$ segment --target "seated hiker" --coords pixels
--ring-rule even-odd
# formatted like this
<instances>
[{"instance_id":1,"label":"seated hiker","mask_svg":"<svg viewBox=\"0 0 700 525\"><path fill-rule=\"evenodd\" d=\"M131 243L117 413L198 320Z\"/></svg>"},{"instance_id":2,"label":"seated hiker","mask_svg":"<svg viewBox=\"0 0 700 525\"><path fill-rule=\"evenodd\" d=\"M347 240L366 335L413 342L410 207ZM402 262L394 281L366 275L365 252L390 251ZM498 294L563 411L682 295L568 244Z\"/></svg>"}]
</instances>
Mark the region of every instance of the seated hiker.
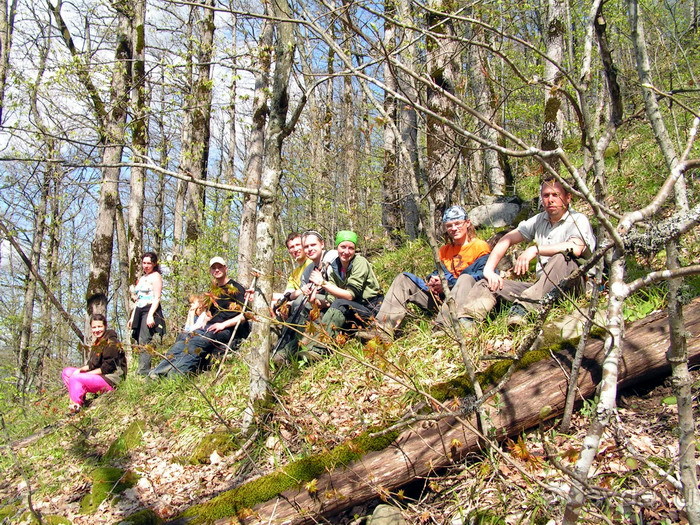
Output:
<instances>
[{"instance_id":1,"label":"seated hiker","mask_svg":"<svg viewBox=\"0 0 700 525\"><path fill-rule=\"evenodd\" d=\"M478 238L465 209L460 206L452 206L445 211L442 218L443 226L448 242L439 249L439 256L443 271L457 303L457 297L466 295L474 284L482 277L482 270L490 251L489 244ZM445 295L439 275L435 272L424 280L411 273L405 272L396 277L385 296L384 301L376 317L374 330L365 331L359 334L364 340L378 337L385 341L392 339L408 312L407 307L409 303L415 304L424 310L438 314L437 321L441 324L447 324L449 314L447 304L443 303Z\"/></svg>"},{"instance_id":2,"label":"seated hiker","mask_svg":"<svg viewBox=\"0 0 700 525\"><path fill-rule=\"evenodd\" d=\"M561 280L571 275L578 267L577 259L588 257L595 248L596 241L587 217L571 208L571 195L555 178L541 182L540 198L544 211L520 223L516 229L504 235L494 247L483 270L484 279L471 289L469 293L457 299L458 314L466 326L473 324L474 320L483 320L499 298L512 303L508 318L508 325L523 325L528 312L536 309L542 298L556 287ZM516 275L526 274L533 259L537 258L536 274L537 278L535 283L504 279L495 272L496 267L509 248L521 242L531 243L517 259L514 269ZM582 289L583 279L574 288Z\"/></svg>"},{"instance_id":3,"label":"seated hiker","mask_svg":"<svg viewBox=\"0 0 700 525\"><path fill-rule=\"evenodd\" d=\"M150 372L149 377L154 378L166 375L170 376L195 372L203 366L210 355L229 343L235 329L235 341L239 341L249 336L250 328L245 315L250 315L242 311L246 290L242 285L228 278L226 262L220 257L215 257L210 260L210 273L214 281L209 296L211 303L207 311L210 317L203 328L196 329L191 333L182 333L167 353L165 358Z\"/></svg>"},{"instance_id":4,"label":"seated hiker","mask_svg":"<svg viewBox=\"0 0 700 525\"><path fill-rule=\"evenodd\" d=\"M186 333L194 332L195 330L204 328L204 327L209 319L209 314L206 305L205 297L202 295L191 294L189 298L190 307L189 308L185 324L183 328L183 332Z\"/></svg>"},{"instance_id":5,"label":"seated hiker","mask_svg":"<svg viewBox=\"0 0 700 525\"><path fill-rule=\"evenodd\" d=\"M330 264L331 270L328 280L317 270L312 271L309 280L315 287L315 293L326 293L323 306L327 308L322 318L320 333L309 334L313 340L305 354L308 358L317 359L329 352L328 346L321 343L327 340L334 340L339 330L350 325L363 326L377 314L383 299L382 291L372 266L366 258L356 254L358 236L354 231L338 231L335 240L338 257Z\"/></svg>"},{"instance_id":6,"label":"seated hiker","mask_svg":"<svg viewBox=\"0 0 700 525\"><path fill-rule=\"evenodd\" d=\"M80 410L84 403L86 393L100 393L113 390L116 385L127 375L127 363L125 354L114 330L108 330L105 316L101 314L93 314L90 319L90 325L93 339L87 363L80 368L70 367L63 368L62 379L69 393L70 402L70 411L74 413Z\"/></svg>"},{"instance_id":7,"label":"seated hiker","mask_svg":"<svg viewBox=\"0 0 700 525\"><path fill-rule=\"evenodd\" d=\"M303 249L302 240L302 235L298 233L294 232L289 234L286 240L286 246L289 254L295 263L295 267L288 278L286 287L284 292L280 294L273 294L273 312L278 311L274 306L278 304L285 298L285 302L292 298L292 293L300 289L302 275L304 271L312 262L306 255Z\"/></svg>"},{"instance_id":8,"label":"seated hiker","mask_svg":"<svg viewBox=\"0 0 700 525\"><path fill-rule=\"evenodd\" d=\"M320 233L311 230L302 234L302 244L305 255L311 261L305 268L301 276L299 288L290 293L289 298L292 302L289 311L289 316L281 336L271 355L273 362L277 364L284 363L297 352L300 333L303 332L310 312L315 308L319 309L323 307L323 294L317 293L316 285L309 281L312 272L317 271L327 280L330 262L337 257L337 251L325 251L325 241Z\"/></svg>"}]
</instances>

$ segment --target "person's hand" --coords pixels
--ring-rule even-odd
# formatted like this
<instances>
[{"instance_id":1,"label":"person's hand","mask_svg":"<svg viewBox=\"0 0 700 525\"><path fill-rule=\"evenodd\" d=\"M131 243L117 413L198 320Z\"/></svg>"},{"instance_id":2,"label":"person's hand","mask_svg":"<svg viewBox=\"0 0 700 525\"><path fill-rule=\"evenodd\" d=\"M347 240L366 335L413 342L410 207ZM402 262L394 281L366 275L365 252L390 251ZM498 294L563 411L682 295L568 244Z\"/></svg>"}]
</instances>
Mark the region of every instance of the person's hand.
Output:
<instances>
[{"instance_id":1,"label":"person's hand","mask_svg":"<svg viewBox=\"0 0 700 525\"><path fill-rule=\"evenodd\" d=\"M153 314L149 313L147 316L147 320L146 323L149 328L151 328L155 326L155 322Z\"/></svg>"},{"instance_id":2,"label":"person's hand","mask_svg":"<svg viewBox=\"0 0 700 525\"><path fill-rule=\"evenodd\" d=\"M227 328L222 321L218 323L215 323L207 327L206 330L207 332L218 333L226 329Z\"/></svg>"},{"instance_id":3,"label":"person's hand","mask_svg":"<svg viewBox=\"0 0 700 525\"><path fill-rule=\"evenodd\" d=\"M311 273L308 281L318 287L320 287L322 284L324 280L322 273L317 269L314 269Z\"/></svg>"},{"instance_id":4,"label":"person's hand","mask_svg":"<svg viewBox=\"0 0 700 525\"><path fill-rule=\"evenodd\" d=\"M312 283L308 283L302 287L301 290L302 294L303 294L308 297L310 296L314 289L314 285Z\"/></svg>"},{"instance_id":5,"label":"person's hand","mask_svg":"<svg viewBox=\"0 0 700 525\"><path fill-rule=\"evenodd\" d=\"M132 324L132 320L131 317L127 323L127 330L131 330Z\"/></svg>"},{"instance_id":6,"label":"person's hand","mask_svg":"<svg viewBox=\"0 0 700 525\"><path fill-rule=\"evenodd\" d=\"M440 277L436 275L431 275L426 284L430 291L435 295L439 295L443 293L443 286Z\"/></svg>"},{"instance_id":7,"label":"person's hand","mask_svg":"<svg viewBox=\"0 0 700 525\"><path fill-rule=\"evenodd\" d=\"M537 246L532 245L522 252L515 262L514 271L515 275L522 275L526 274L529 270L529 266L531 261L537 256L538 252Z\"/></svg>"},{"instance_id":8,"label":"person's hand","mask_svg":"<svg viewBox=\"0 0 700 525\"><path fill-rule=\"evenodd\" d=\"M485 269L483 273L484 277L488 284L488 288L493 292L501 290L503 286L503 280L494 270Z\"/></svg>"},{"instance_id":9,"label":"person's hand","mask_svg":"<svg viewBox=\"0 0 700 525\"><path fill-rule=\"evenodd\" d=\"M81 369L76 369L71 376L71 377L76 375L80 373L81 373Z\"/></svg>"},{"instance_id":10,"label":"person's hand","mask_svg":"<svg viewBox=\"0 0 700 525\"><path fill-rule=\"evenodd\" d=\"M250 303L254 300L255 289L254 288L250 288L250 289L245 290L245 296L244 300Z\"/></svg>"}]
</instances>

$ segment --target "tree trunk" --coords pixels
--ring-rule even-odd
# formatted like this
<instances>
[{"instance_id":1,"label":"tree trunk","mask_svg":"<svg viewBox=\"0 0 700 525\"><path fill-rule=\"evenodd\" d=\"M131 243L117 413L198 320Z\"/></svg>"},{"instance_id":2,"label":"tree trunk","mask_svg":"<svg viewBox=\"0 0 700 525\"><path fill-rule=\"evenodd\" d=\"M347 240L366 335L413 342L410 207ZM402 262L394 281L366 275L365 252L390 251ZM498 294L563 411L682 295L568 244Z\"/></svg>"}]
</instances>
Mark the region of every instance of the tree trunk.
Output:
<instances>
[{"instance_id":1,"label":"tree trunk","mask_svg":"<svg viewBox=\"0 0 700 525\"><path fill-rule=\"evenodd\" d=\"M134 45L133 53L132 86L131 102L132 110L131 128L132 132L132 156L137 163L144 163L148 150L148 101L146 89L145 56L145 22L146 0L134 0L133 7L132 41ZM130 170L130 190L127 238L128 244L128 283L136 282L143 250L143 231L145 192L146 169L140 166L133 166Z\"/></svg>"},{"instance_id":2,"label":"tree trunk","mask_svg":"<svg viewBox=\"0 0 700 525\"><path fill-rule=\"evenodd\" d=\"M396 100L393 94L398 88L398 82L390 60L384 60L384 79L387 89L384 93L384 110L387 116L383 129L383 143L384 151L383 174L381 182L382 206L382 226L394 247L401 243L401 214L398 182L399 178L399 171L397 137L395 132L397 125L397 115ZM396 15L396 6L394 0L385 0L384 11L385 11L383 44L387 53L391 55L395 50L396 28L393 21Z\"/></svg>"},{"instance_id":3,"label":"tree trunk","mask_svg":"<svg viewBox=\"0 0 700 525\"><path fill-rule=\"evenodd\" d=\"M562 146L563 121L564 123L562 108L564 100L560 87L563 80L562 68L565 54L565 34L566 4L565 0L548 0L548 14L547 29L545 37L547 57L544 62L544 79L546 83L545 94L545 102L541 146L542 150L554 150ZM560 161L556 157L552 157L547 161L556 170Z\"/></svg>"},{"instance_id":4,"label":"tree trunk","mask_svg":"<svg viewBox=\"0 0 700 525\"><path fill-rule=\"evenodd\" d=\"M639 8L637 0L628 0L628 13L631 30L631 37L636 57L636 67L644 99L647 118L654 133L655 138L670 171L678 165L678 157L663 120L657 100L657 93L650 87L654 85L651 75L651 69L647 49L644 27L639 17ZM688 204L685 179L682 175L677 181L674 187L676 202L682 209L688 209Z\"/></svg>"},{"instance_id":5,"label":"tree trunk","mask_svg":"<svg viewBox=\"0 0 700 525\"><path fill-rule=\"evenodd\" d=\"M474 430L476 424L474 415L458 419L451 416L432 422L421 422L403 433L386 449L368 454L345 468L340 467L317 478L315 483L316 491L312 494L303 488L289 490L266 502L256 506L241 521L246 524L274 522L292 524L317 523L321 516L330 516L396 489L441 467L448 466L471 452L480 449L480 437ZM488 407L497 439L515 435L542 422L541 413L543 406L552 408L546 418L556 418L563 409L568 378L566 370L572 357L570 352L561 352L553 359L543 360L513 374L500 395L500 405ZM659 313L632 324L626 333L618 381L621 387L641 383L670 372L664 355L668 344L668 322L665 314ZM601 374L605 374L608 344L595 339L587 345L582 373L579 377L580 396L588 398L594 395ZM690 335L688 349L691 363L700 363L700 300L696 300L686 307L685 326ZM542 377L547 377L547 389L543 388ZM328 494L333 497L318 497Z\"/></svg>"},{"instance_id":6,"label":"tree trunk","mask_svg":"<svg viewBox=\"0 0 700 525\"><path fill-rule=\"evenodd\" d=\"M428 28L431 32L427 42L427 62L428 72L432 85L428 88L427 107L442 118L427 115L426 143L427 147L427 177L430 193L434 201L436 214L435 221L438 223L443 210L452 203L451 197L457 180L460 152L462 150L460 136L440 119L453 122L457 118L456 107L446 94L457 95L457 84L459 80L459 47L456 41L454 22L449 13L454 4L445 0L427 17Z\"/></svg>"},{"instance_id":7,"label":"tree trunk","mask_svg":"<svg viewBox=\"0 0 700 525\"><path fill-rule=\"evenodd\" d=\"M260 293L256 294L254 310L266 312L272 293L274 266L275 233L277 217L277 198L282 168L282 147L284 139L291 133L295 122L287 123L289 99L289 83L296 46L293 23L284 21L292 16L287 0L272 0L266 6L266 12L272 17L275 30L274 52L275 64L269 101L269 117L265 138L264 165L260 187L262 192L258 216L256 250L256 263L263 274L259 282ZM253 325L250 361L250 388L249 397L250 405L244 417L244 428L250 429L255 416L259 415L258 409L267 402L269 394L269 355L271 347L271 321L266 315Z\"/></svg>"},{"instance_id":8,"label":"tree trunk","mask_svg":"<svg viewBox=\"0 0 700 525\"><path fill-rule=\"evenodd\" d=\"M489 83L491 76L489 63L484 51L479 46L471 45L468 49L467 58L469 66L468 71L470 82L476 105L475 109L482 114L490 117L494 122L498 122L497 114L498 108L495 95ZM498 152L490 148L484 148L482 154L483 163L482 168L482 173L487 184L491 195L504 195L506 191L506 178L505 173L500 164ZM498 132L492 127L480 124L478 133L483 139L494 144L498 143ZM483 39L485 31L476 25L473 37ZM474 200L479 203L478 194ZM481 184L476 190L480 192Z\"/></svg>"},{"instance_id":9,"label":"tree trunk","mask_svg":"<svg viewBox=\"0 0 700 525\"><path fill-rule=\"evenodd\" d=\"M98 216L96 221L94 239L91 245L92 258L86 294L87 310L88 316L95 313L107 314L107 301L109 292L116 211L119 203L118 188L120 167L106 167L102 169L103 177L98 207ZM117 46L110 90L111 109L103 115L104 136L102 140L103 148L102 163L108 166L116 166L121 163L122 158L131 76L132 44L131 40L132 32L130 19L124 14L128 11L117 5L118 22Z\"/></svg>"},{"instance_id":10,"label":"tree trunk","mask_svg":"<svg viewBox=\"0 0 700 525\"><path fill-rule=\"evenodd\" d=\"M205 192L204 187L195 181L207 179L207 172L210 132L212 83L211 78L211 69L214 50L214 0L208 0L202 4L191 7L192 41L193 48L191 54L193 73L190 93L186 98L185 119L183 125L188 140L183 143L180 159L179 171L191 178L196 182L188 182L184 191L184 255L190 255L196 241L200 238L204 221Z\"/></svg>"},{"instance_id":11,"label":"tree trunk","mask_svg":"<svg viewBox=\"0 0 700 525\"><path fill-rule=\"evenodd\" d=\"M667 354L667 359L672 371L672 384L677 403L678 415L679 447L678 453L680 477L682 483L687 517L689 525L700 525L700 494L698 490L697 464L695 456L696 448L695 425L693 414L693 381L689 371L688 362L687 337L684 329L683 310L679 301L679 293L682 279L671 279L668 284L669 288L668 300L669 346ZM679 268L678 249L676 241L671 241L667 246L667 268L671 270Z\"/></svg>"},{"instance_id":12,"label":"tree trunk","mask_svg":"<svg viewBox=\"0 0 700 525\"><path fill-rule=\"evenodd\" d=\"M2 0L0 2L0 125L3 125L4 105L7 77L9 66L14 28L14 24L15 16L18 0Z\"/></svg>"},{"instance_id":13,"label":"tree trunk","mask_svg":"<svg viewBox=\"0 0 700 525\"><path fill-rule=\"evenodd\" d=\"M273 26L269 21L265 21L261 32L257 56L257 66L255 70L255 84L253 98L253 104L252 125L247 150L247 155L244 178L244 183L247 188L260 188L264 162L263 157L265 153L265 129L269 112L268 103L268 95L270 87L271 52L273 33ZM256 228L258 209L258 195L244 195L242 208L238 242L238 278L244 282L249 282L256 246Z\"/></svg>"}]
</instances>

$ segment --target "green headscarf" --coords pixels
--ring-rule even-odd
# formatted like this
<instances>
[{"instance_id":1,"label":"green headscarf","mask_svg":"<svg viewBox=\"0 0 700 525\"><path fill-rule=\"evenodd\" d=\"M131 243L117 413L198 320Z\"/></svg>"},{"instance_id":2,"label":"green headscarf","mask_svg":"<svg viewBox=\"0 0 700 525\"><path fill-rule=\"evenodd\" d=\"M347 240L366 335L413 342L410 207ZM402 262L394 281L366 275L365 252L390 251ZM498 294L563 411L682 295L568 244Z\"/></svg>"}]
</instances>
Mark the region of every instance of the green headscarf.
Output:
<instances>
[{"instance_id":1,"label":"green headscarf","mask_svg":"<svg viewBox=\"0 0 700 525\"><path fill-rule=\"evenodd\" d=\"M356 247L357 243L358 237L356 233L352 231L346 230L342 230L337 232L335 239L335 245L336 249L340 243L347 241L352 242Z\"/></svg>"}]
</instances>

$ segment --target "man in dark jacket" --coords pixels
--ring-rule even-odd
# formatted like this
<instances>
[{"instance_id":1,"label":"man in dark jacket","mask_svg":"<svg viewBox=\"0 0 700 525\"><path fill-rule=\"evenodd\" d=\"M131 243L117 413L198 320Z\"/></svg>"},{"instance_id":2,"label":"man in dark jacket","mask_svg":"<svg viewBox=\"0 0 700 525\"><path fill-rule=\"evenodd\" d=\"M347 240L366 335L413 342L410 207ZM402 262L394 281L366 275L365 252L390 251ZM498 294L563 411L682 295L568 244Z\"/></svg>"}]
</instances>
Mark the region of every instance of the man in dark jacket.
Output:
<instances>
[{"instance_id":1,"label":"man in dark jacket","mask_svg":"<svg viewBox=\"0 0 700 525\"><path fill-rule=\"evenodd\" d=\"M220 257L215 257L210 260L210 273L214 281L211 291L208 295L211 302L208 310L210 318L204 328L193 332L181 335L166 355L166 359L162 361L150 372L149 377L153 378L165 375L174 375L197 371L210 354L222 346L228 344L234 329L238 325L235 340L245 339L250 333L249 324L242 309L245 299L245 289L240 283L228 278L226 262Z\"/></svg>"}]
</instances>

